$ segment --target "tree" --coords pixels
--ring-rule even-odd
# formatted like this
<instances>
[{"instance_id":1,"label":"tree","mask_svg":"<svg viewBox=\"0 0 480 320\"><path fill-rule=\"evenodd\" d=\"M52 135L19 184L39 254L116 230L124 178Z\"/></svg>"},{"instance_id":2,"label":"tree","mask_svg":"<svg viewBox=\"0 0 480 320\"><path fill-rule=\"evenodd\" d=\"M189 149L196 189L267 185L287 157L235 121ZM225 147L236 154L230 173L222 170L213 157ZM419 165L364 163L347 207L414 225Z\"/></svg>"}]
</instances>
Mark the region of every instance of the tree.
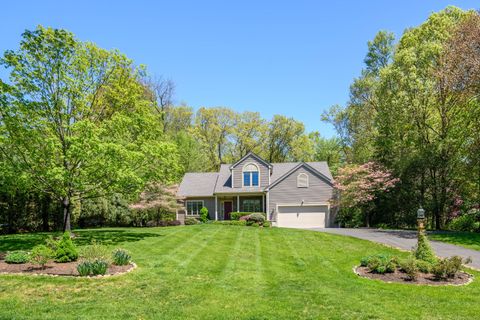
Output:
<instances>
[{"instance_id":1,"label":"tree","mask_svg":"<svg viewBox=\"0 0 480 320\"><path fill-rule=\"evenodd\" d=\"M362 208L365 218L365 226L370 227L370 210L374 200L378 198L381 193L387 192L393 188L400 179L394 178L391 172L387 170L380 165L373 162L369 162L361 165L348 165L339 169L338 175L336 176L334 186L340 193L338 206L342 209L354 208L357 207Z\"/></svg>"},{"instance_id":2,"label":"tree","mask_svg":"<svg viewBox=\"0 0 480 320\"><path fill-rule=\"evenodd\" d=\"M321 137L318 132L311 132L309 137L313 145L314 152L313 161L326 161L333 175L336 175L340 166L342 166L345 158L341 142L339 138L333 137L329 139Z\"/></svg>"},{"instance_id":3,"label":"tree","mask_svg":"<svg viewBox=\"0 0 480 320\"><path fill-rule=\"evenodd\" d=\"M197 138L203 145L206 151L209 162L208 170L217 170L224 161L223 157L228 146L229 141L228 139L234 128L237 122L237 116L235 112L228 108L223 107L209 108L202 107L197 112L195 120L194 133Z\"/></svg>"},{"instance_id":4,"label":"tree","mask_svg":"<svg viewBox=\"0 0 480 320\"><path fill-rule=\"evenodd\" d=\"M33 31L23 33L19 51L6 51L0 63L10 71L10 83L1 82L0 131L0 151L15 169L28 175L34 188L61 202L63 209L63 230L70 230L72 202L116 192L140 192L148 181L158 181L171 182L178 177L178 156L175 145L161 140L162 133L158 128L158 116L153 113L151 102L145 97L141 79L144 71L133 66L132 61L117 51L106 51L90 43L79 42L69 31L39 27Z\"/></svg>"},{"instance_id":5,"label":"tree","mask_svg":"<svg viewBox=\"0 0 480 320\"><path fill-rule=\"evenodd\" d=\"M251 151L258 154L261 152L262 146L262 139L265 135L266 129L266 121L260 117L260 113L256 112L250 112L246 111L238 115L236 126L233 128L231 136L233 142L229 151L230 155L229 162L234 162L242 157Z\"/></svg>"}]
</instances>

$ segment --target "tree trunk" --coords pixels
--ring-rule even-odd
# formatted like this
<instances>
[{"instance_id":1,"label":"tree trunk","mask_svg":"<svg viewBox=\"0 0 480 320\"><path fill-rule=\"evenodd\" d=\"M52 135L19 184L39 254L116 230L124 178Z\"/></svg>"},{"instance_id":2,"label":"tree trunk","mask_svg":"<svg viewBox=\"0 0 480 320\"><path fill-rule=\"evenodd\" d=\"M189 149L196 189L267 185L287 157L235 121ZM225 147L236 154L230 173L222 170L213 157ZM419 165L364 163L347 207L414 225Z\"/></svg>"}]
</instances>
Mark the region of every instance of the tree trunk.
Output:
<instances>
[{"instance_id":1,"label":"tree trunk","mask_svg":"<svg viewBox=\"0 0 480 320\"><path fill-rule=\"evenodd\" d=\"M43 197L42 198L41 212L42 218L42 229L44 232L48 232L49 230L49 206L50 202L49 197L45 196Z\"/></svg>"},{"instance_id":2,"label":"tree trunk","mask_svg":"<svg viewBox=\"0 0 480 320\"><path fill-rule=\"evenodd\" d=\"M64 197L62 202L63 212L63 232L70 232L71 230L71 206L70 199L67 195L67 197Z\"/></svg>"}]
</instances>

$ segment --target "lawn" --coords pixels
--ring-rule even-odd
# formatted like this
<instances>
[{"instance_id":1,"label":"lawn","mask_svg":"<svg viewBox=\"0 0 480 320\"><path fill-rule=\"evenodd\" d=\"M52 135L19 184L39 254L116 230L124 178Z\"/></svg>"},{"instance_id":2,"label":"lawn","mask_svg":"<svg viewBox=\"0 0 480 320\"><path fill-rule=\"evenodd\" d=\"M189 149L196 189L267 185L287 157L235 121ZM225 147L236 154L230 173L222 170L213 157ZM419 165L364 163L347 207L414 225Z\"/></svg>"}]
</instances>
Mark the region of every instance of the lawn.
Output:
<instances>
[{"instance_id":1,"label":"lawn","mask_svg":"<svg viewBox=\"0 0 480 320\"><path fill-rule=\"evenodd\" d=\"M131 251L139 269L125 275L101 279L0 275L0 319L53 319L305 319L404 319L421 318L425 319L478 318L480 311L480 281L461 287L432 287L403 284L391 284L360 278L351 271L362 256L378 252L388 252L400 255L406 254L380 245L353 238L302 230L209 225L176 227L139 229L105 229L77 231L79 244L89 243L93 238L111 246L121 246ZM46 234L0 236L0 251L29 248L42 241Z\"/></svg>"},{"instance_id":2,"label":"lawn","mask_svg":"<svg viewBox=\"0 0 480 320\"><path fill-rule=\"evenodd\" d=\"M428 235L430 239L449 243L480 251L480 233L464 232L443 232L439 233L433 233Z\"/></svg>"}]
</instances>

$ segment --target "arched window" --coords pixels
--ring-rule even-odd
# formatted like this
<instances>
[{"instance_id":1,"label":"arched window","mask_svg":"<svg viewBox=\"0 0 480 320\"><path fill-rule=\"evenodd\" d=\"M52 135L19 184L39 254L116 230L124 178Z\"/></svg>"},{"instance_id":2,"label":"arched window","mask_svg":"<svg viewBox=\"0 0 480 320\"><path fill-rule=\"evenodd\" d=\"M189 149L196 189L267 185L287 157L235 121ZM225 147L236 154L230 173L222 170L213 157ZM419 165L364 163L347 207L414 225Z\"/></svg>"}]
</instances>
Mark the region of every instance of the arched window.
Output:
<instances>
[{"instance_id":1,"label":"arched window","mask_svg":"<svg viewBox=\"0 0 480 320\"><path fill-rule=\"evenodd\" d=\"M259 170L256 164L252 163L248 163L250 164L246 164L243 168L243 186L259 186Z\"/></svg>"},{"instance_id":2,"label":"arched window","mask_svg":"<svg viewBox=\"0 0 480 320\"><path fill-rule=\"evenodd\" d=\"M297 187L300 188L308 188L309 186L309 178L307 174L305 173L300 173L297 177Z\"/></svg>"}]
</instances>

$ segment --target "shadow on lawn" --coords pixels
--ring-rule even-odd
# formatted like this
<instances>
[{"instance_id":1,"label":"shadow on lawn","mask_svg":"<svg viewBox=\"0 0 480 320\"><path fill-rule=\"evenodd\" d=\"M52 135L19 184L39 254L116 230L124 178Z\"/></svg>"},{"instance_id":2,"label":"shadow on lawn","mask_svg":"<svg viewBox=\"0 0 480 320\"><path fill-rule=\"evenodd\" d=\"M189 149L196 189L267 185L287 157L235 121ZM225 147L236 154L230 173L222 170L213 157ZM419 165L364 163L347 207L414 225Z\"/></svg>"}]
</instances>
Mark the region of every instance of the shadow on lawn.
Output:
<instances>
[{"instance_id":1,"label":"shadow on lawn","mask_svg":"<svg viewBox=\"0 0 480 320\"><path fill-rule=\"evenodd\" d=\"M119 243L140 241L147 238L163 236L161 234L146 232L132 232L128 230L74 230L76 237L73 242L78 246L81 246L90 244L94 241L106 245L114 245ZM0 252L4 252L16 250L30 250L35 246L39 244L44 244L49 235L57 236L61 233L33 233L29 234L23 234L0 236Z\"/></svg>"}]
</instances>

